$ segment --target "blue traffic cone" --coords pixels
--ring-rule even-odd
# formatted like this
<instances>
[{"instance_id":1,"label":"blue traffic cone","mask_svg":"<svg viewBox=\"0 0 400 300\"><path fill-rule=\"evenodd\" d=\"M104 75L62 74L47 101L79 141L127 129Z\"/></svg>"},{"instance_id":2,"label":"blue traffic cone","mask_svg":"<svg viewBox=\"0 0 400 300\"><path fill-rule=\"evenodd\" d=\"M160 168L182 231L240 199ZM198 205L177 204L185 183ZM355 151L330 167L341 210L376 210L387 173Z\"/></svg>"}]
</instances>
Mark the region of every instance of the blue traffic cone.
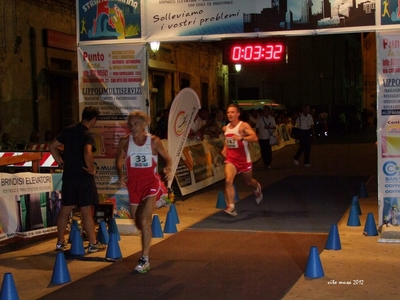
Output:
<instances>
[{"instance_id":1,"label":"blue traffic cone","mask_svg":"<svg viewBox=\"0 0 400 300\"><path fill-rule=\"evenodd\" d=\"M118 241L118 238L116 234L115 233L111 233L109 237L109 243L107 247L106 256L106 258L114 259L118 259L122 258L122 255Z\"/></svg>"},{"instance_id":2,"label":"blue traffic cone","mask_svg":"<svg viewBox=\"0 0 400 300\"><path fill-rule=\"evenodd\" d=\"M362 215L361 208L358 200L358 196L353 196L352 200L352 204L350 205L355 205L357 208L358 215Z\"/></svg>"},{"instance_id":3,"label":"blue traffic cone","mask_svg":"<svg viewBox=\"0 0 400 300\"><path fill-rule=\"evenodd\" d=\"M226 203L225 199L224 194L221 190L218 195L216 206L216 208L221 209L225 209L226 207Z\"/></svg>"},{"instance_id":4,"label":"blue traffic cone","mask_svg":"<svg viewBox=\"0 0 400 300\"><path fill-rule=\"evenodd\" d=\"M62 252L57 253L57 254L54 266L51 280L51 284L53 284L57 285L66 283L71 281L71 279L68 268L66 263L65 256L63 252Z\"/></svg>"},{"instance_id":5,"label":"blue traffic cone","mask_svg":"<svg viewBox=\"0 0 400 300\"><path fill-rule=\"evenodd\" d=\"M176 224L180 224L180 222L177 212L176 208L174 204L171 204L169 211L171 211L174 218Z\"/></svg>"},{"instance_id":6,"label":"blue traffic cone","mask_svg":"<svg viewBox=\"0 0 400 300\"><path fill-rule=\"evenodd\" d=\"M361 226L360 219L359 220L358 210L356 205L351 205L350 211L347 223L347 226Z\"/></svg>"},{"instance_id":7,"label":"blue traffic cone","mask_svg":"<svg viewBox=\"0 0 400 300\"><path fill-rule=\"evenodd\" d=\"M118 228L116 222L115 218L110 218L108 231L109 235L112 233L116 234L117 240L119 241L121 240Z\"/></svg>"},{"instance_id":8,"label":"blue traffic cone","mask_svg":"<svg viewBox=\"0 0 400 300\"><path fill-rule=\"evenodd\" d=\"M19 300L19 297L12 274L13 273L5 273L3 279L0 295L0 300Z\"/></svg>"},{"instance_id":9,"label":"blue traffic cone","mask_svg":"<svg viewBox=\"0 0 400 300\"><path fill-rule=\"evenodd\" d=\"M368 193L364 182L361 182L359 193L359 198L368 198Z\"/></svg>"},{"instance_id":10,"label":"blue traffic cone","mask_svg":"<svg viewBox=\"0 0 400 300\"><path fill-rule=\"evenodd\" d=\"M324 277L324 273L319 255L318 250L316 246L311 246L307 263L306 270L304 276L308 278L319 278Z\"/></svg>"},{"instance_id":11,"label":"blue traffic cone","mask_svg":"<svg viewBox=\"0 0 400 300\"><path fill-rule=\"evenodd\" d=\"M234 199L235 201L239 201L240 200L237 189L236 185L234 185L235 194Z\"/></svg>"},{"instance_id":12,"label":"blue traffic cone","mask_svg":"<svg viewBox=\"0 0 400 300\"><path fill-rule=\"evenodd\" d=\"M341 250L341 244L339 235L338 230L338 228L336 224L333 224L331 227L327 241L325 247L325 249L330 250Z\"/></svg>"},{"instance_id":13,"label":"blue traffic cone","mask_svg":"<svg viewBox=\"0 0 400 300\"><path fill-rule=\"evenodd\" d=\"M80 256L85 254L85 250L83 245L83 241L79 230L74 230L72 238L72 242L70 250L70 254L74 255L78 255Z\"/></svg>"},{"instance_id":14,"label":"blue traffic cone","mask_svg":"<svg viewBox=\"0 0 400 300\"><path fill-rule=\"evenodd\" d=\"M168 212L167 215L166 221L164 229L164 233L177 233L177 229L176 224L174 220L174 218L171 212Z\"/></svg>"},{"instance_id":15,"label":"blue traffic cone","mask_svg":"<svg viewBox=\"0 0 400 300\"><path fill-rule=\"evenodd\" d=\"M152 225L152 237L155 238L162 238L164 237L161 226L161 225L158 214L153 216Z\"/></svg>"},{"instance_id":16,"label":"blue traffic cone","mask_svg":"<svg viewBox=\"0 0 400 300\"><path fill-rule=\"evenodd\" d=\"M366 223L364 229L364 235L369 236L377 236L378 234L378 233L376 225L374 218L373 213L368 213Z\"/></svg>"},{"instance_id":17,"label":"blue traffic cone","mask_svg":"<svg viewBox=\"0 0 400 300\"><path fill-rule=\"evenodd\" d=\"M72 244L73 234L74 231L80 231L79 225L77 221L77 220L74 219L72 222L69 235L68 242Z\"/></svg>"},{"instance_id":18,"label":"blue traffic cone","mask_svg":"<svg viewBox=\"0 0 400 300\"><path fill-rule=\"evenodd\" d=\"M101 221L99 225L99 229L96 237L98 241L102 244L107 245L109 241L109 235L106 228L106 224L104 220L102 221Z\"/></svg>"}]
</instances>

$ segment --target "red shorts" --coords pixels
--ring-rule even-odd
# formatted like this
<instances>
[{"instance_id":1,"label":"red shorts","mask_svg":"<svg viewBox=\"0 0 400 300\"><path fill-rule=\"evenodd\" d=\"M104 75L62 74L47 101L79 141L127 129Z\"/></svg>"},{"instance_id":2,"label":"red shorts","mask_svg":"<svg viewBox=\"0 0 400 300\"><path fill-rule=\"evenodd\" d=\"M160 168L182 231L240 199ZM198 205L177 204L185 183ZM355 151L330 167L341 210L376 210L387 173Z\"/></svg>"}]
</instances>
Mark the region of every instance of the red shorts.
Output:
<instances>
[{"instance_id":1,"label":"red shorts","mask_svg":"<svg viewBox=\"0 0 400 300\"><path fill-rule=\"evenodd\" d=\"M234 162L227 160L225 160L225 163L229 163L235 166L237 173L245 173L251 170L252 168L252 162Z\"/></svg>"},{"instance_id":2,"label":"red shorts","mask_svg":"<svg viewBox=\"0 0 400 300\"><path fill-rule=\"evenodd\" d=\"M127 182L127 187L129 194L129 200L130 204L137 205L142 201L148 197L152 196L156 196L162 190L160 178L159 178L156 173L154 179L148 180L142 181L144 180L133 180ZM155 201L158 199L155 197Z\"/></svg>"}]
</instances>

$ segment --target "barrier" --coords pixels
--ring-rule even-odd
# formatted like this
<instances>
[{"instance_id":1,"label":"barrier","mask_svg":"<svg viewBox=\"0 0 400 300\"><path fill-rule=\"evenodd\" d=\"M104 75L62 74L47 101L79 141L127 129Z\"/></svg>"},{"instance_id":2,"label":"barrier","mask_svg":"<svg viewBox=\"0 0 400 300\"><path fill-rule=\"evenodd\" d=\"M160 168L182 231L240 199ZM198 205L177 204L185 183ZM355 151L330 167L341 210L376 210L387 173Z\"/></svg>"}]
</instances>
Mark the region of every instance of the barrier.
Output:
<instances>
[{"instance_id":1,"label":"barrier","mask_svg":"<svg viewBox=\"0 0 400 300\"><path fill-rule=\"evenodd\" d=\"M53 168L57 168L58 166L57 162L54 159L50 152L41 152L41 157L39 162L39 166L43 168L44 167L48 168L52 167ZM0 158L9 158L14 157L17 159L19 156L24 157L22 156L30 157L30 155L35 155L35 158L38 154L37 153L27 152L0 152ZM10 159L11 163L6 165L9 167L23 167L28 168L33 166L32 161L26 161L15 163L11 160Z\"/></svg>"}]
</instances>

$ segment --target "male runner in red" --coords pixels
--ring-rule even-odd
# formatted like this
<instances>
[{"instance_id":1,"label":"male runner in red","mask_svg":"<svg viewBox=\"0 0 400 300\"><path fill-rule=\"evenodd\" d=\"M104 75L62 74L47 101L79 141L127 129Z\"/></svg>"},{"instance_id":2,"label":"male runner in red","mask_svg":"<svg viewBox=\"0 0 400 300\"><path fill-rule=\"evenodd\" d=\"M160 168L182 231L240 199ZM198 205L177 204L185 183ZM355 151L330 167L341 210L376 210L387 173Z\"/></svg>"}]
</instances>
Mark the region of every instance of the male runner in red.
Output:
<instances>
[{"instance_id":1,"label":"male runner in red","mask_svg":"<svg viewBox=\"0 0 400 300\"><path fill-rule=\"evenodd\" d=\"M252 163L248 146L248 142L257 142L258 138L256 134L248 123L239 120L240 112L240 107L236 104L229 104L227 111L227 118L230 123L223 127L223 131L225 136L225 145L221 154L225 156L225 196L227 204L227 208L223 211L232 216L237 216L237 213L235 209L234 198L235 193L233 184L235 176L241 172L244 180L247 185L252 187L256 196L257 205L262 201L263 197L260 184L256 180L252 178Z\"/></svg>"},{"instance_id":2,"label":"male runner in red","mask_svg":"<svg viewBox=\"0 0 400 300\"><path fill-rule=\"evenodd\" d=\"M143 111L132 111L128 117L128 126L132 133L120 139L116 156L116 166L119 178L119 183L128 187L131 215L142 234L142 255L135 269L136 272L145 273L150 269L149 256L152 234L151 226L152 218L152 213L155 207L156 200L159 192L162 187L160 178L157 172L157 162L158 154L165 160L166 166L163 171L167 179L171 176L171 168L172 160L163 146L159 138L146 132L145 130L151 119ZM126 157L127 182L125 182L123 171L123 164Z\"/></svg>"}]
</instances>

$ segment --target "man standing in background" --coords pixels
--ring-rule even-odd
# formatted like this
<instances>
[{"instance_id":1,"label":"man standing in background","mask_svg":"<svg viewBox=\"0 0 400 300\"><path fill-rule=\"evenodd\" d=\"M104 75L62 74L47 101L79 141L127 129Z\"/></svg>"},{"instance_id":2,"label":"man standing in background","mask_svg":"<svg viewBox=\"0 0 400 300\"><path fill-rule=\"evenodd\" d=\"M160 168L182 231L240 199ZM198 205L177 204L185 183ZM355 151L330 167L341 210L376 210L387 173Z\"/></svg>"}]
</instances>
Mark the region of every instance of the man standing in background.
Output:
<instances>
[{"instance_id":1,"label":"man standing in background","mask_svg":"<svg viewBox=\"0 0 400 300\"><path fill-rule=\"evenodd\" d=\"M94 134L89 131L96 123L99 116L99 112L97 108L91 107L85 107L82 113L82 119L80 123L65 128L51 143L49 147L53 157L59 166L63 167L62 202L62 207L57 219L58 241L57 239L56 250L63 251L66 246L64 235L72 211L75 205L80 208L83 226L87 234L89 241L88 252L96 252L107 248L96 240L93 207L98 205L98 195L94 177L96 173L93 154L96 150L95 139ZM64 144L63 158L57 148Z\"/></svg>"},{"instance_id":2,"label":"man standing in background","mask_svg":"<svg viewBox=\"0 0 400 300\"><path fill-rule=\"evenodd\" d=\"M311 167L310 162L311 142L314 137L315 139L315 133L313 117L310 113L309 115L310 107L306 105L303 107L302 112L296 120L296 127L300 129L299 138L299 147L294 157L294 163L296 166L299 165L299 159L304 152L304 167Z\"/></svg>"},{"instance_id":3,"label":"man standing in background","mask_svg":"<svg viewBox=\"0 0 400 300\"><path fill-rule=\"evenodd\" d=\"M257 118L255 127L257 133L262 157L264 165L269 169L272 161L272 151L270 143L270 137L273 133L276 128L276 123L274 118L270 115L271 111L269 106L264 106L262 111L262 115Z\"/></svg>"}]
</instances>

